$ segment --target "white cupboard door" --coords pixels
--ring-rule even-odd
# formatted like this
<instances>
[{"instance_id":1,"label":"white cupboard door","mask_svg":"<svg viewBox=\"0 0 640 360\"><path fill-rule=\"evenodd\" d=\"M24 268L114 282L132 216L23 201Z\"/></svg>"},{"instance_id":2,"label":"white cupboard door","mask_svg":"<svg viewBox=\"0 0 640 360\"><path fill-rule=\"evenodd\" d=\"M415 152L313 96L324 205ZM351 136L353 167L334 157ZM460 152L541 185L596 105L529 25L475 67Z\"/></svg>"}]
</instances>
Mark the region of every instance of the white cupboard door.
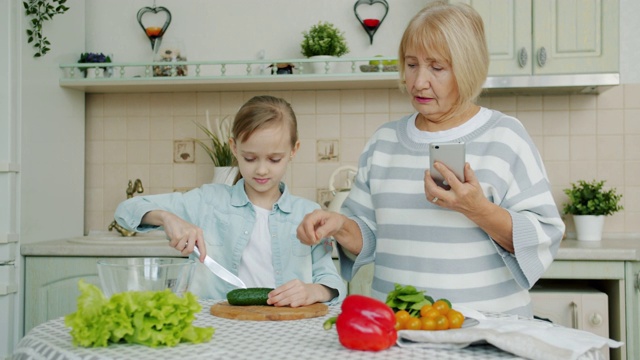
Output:
<instances>
[{"instance_id":1,"label":"white cupboard door","mask_svg":"<svg viewBox=\"0 0 640 360\"><path fill-rule=\"evenodd\" d=\"M532 25L530 0L469 0L464 1L476 9L483 19L490 57L489 76L505 75L531 75L531 29Z\"/></svg>"},{"instance_id":2,"label":"white cupboard door","mask_svg":"<svg viewBox=\"0 0 640 360\"><path fill-rule=\"evenodd\" d=\"M617 0L535 0L533 8L533 38L533 71L535 75L552 74L595 73L619 72L619 30L618 17L619 5Z\"/></svg>"}]
</instances>

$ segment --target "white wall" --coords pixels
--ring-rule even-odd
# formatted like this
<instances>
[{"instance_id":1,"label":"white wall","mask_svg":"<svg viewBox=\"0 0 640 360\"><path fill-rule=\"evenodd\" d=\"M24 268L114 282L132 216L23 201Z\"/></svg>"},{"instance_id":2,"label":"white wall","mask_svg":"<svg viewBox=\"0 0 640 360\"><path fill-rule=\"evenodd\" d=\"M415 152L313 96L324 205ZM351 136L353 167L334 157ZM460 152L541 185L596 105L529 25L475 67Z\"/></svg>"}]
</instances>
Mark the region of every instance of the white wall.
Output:
<instances>
[{"instance_id":1,"label":"white wall","mask_svg":"<svg viewBox=\"0 0 640 360\"><path fill-rule=\"evenodd\" d=\"M427 0L389 0L389 13L374 37L374 43L370 45L369 37L355 17L353 9L355 1L335 0L243 0L239 1L221 0L157 0L156 5L165 7L172 13L172 21L166 33L165 38L179 38L185 41L189 60L231 60L256 59L258 51L265 49L267 59L302 58L299 45L302 40L302 32L320 20L331 22L344 32L351 52L344 56L372 56L377 55L396 56L399 39L406 23L425 4ZM136 14L140 8L154 5L149 0L86 0L87 50L114 54L116 61L151 61L152 55L150 43L137 21ZM360 5L358 9L361 18L370 11L382 11L381 5ZM146 14L143 18L144 25L151 20Z\"/></svg>"},{"instance_id":2,"label":"white wall","mask_svg":"<svg viewBox=\"0 0 640 360\"><path fill-rule=\"evenodd\" d=\"M428 0L388 0L390 9L387 17L376 34L371 46L368 36L356 19L353 12L355 1L333 0L239 0L164 0L156 2L156 6L165 6L172 14L172 20L165 37L181 39L185 42L188 60L231 60L256 59L259 51L265 49L267 59L301 58L299 44L303 38L301 33L319 20L332 22L345 33L351 52L344 57L359 57L376 55L395 56L399 40L407 22ZM140 8L153 5L149 0L86 0L86 50L113 53L116 61L152 61L151 45L137 22L136 15ZM636 39L640 31L640 0L620 0L620 50L621 83L640 83L640 68L636 65L640 55L640 42ZM365 4L358 8L362 17L368 11L380 11ZM151 20L148 15L143 18L144 25Z\"/></svg>"},{"instance_id":3,"label":"white wall","mask_svg":"<svg viewBox=\"0 0 640 360\"><path fill-rule=\"evenodd\" d=\"M18 95L20 104L19 123L21 127L20 162L20 230L22 243L82 235L83 231L84 145L84 93L61 88L58 83L60 75L59 63L69 61L83 50L84 36L84 17L85 5L83 0L71 0L66 3L71 10L46 23L43 30L51 43L51 51L41 58L33 58L34 50L26 41L25 29L29 21L23 14L20 1L21 21L18 31L20 38L20 74Z\"/></svg>"}]
</instances>

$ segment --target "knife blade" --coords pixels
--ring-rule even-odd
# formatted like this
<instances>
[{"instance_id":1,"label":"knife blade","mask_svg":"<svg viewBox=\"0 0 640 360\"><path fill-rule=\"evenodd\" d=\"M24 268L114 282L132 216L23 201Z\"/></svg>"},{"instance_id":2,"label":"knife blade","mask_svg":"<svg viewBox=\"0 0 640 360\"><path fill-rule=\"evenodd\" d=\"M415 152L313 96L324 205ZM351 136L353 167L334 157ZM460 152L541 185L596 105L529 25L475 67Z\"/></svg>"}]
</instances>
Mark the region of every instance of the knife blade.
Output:
<instances>
[{"instance_id":1,"label":"knife blade","mask_svg":"<svg viewBox=\"0 0 640 360\"><path fill-rule=\"evenodd\" d=\"M223 280L239 288L247 289L247 287L241 279L229 271L221 265L215 261L207 254L204 261L204 265L212 272L217 276ZM198 248L194 246L194 253L200 258L200 253Z\"/></svg>"}]
</instances>

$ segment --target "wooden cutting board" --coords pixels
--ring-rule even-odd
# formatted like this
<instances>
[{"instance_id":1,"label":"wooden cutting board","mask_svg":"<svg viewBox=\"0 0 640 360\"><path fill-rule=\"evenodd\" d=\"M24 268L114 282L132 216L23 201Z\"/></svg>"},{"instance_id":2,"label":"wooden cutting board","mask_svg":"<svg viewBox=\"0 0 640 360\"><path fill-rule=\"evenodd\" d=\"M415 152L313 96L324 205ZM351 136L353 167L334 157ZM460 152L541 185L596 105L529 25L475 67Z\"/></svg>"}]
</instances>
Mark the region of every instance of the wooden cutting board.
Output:
<instances>
[{"instance_id":1,"label":"wooden cutting board","mask_svg":"<svg viewBox=\"0 0 640 360\"><path fill-rule=\"evenodd\" d=\"M263 306L236 306L228 304L228 302L222 302L211 305L210 313L215 316L230 319L243 320L268 321L297 320L322 316L328 314L328 306L324 304L320 303L295 308L287 307Z\"/></svg>"}]
</instances>

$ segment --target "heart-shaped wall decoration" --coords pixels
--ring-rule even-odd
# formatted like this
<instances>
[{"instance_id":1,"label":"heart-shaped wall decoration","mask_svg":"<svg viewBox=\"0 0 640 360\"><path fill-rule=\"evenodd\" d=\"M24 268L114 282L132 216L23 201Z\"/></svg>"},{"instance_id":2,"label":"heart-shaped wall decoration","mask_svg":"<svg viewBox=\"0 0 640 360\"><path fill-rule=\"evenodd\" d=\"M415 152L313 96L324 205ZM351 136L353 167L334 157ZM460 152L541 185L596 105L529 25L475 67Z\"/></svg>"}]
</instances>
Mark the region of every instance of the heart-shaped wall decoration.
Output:
<instances>
[{"instance_id":1,"label":"heart-shaped wall decoration","mask_svg":"<svg viewBox=\"0 0 640 360\"><path fill-rule=\"evenodd\" d=\"M354 13L356 17L363 27L369 36L371 45L372 44L374 35L386 17L389 10L389 6L386 0L357 0L354 6ZM358 7L362 5L374 6L380 6L384 7L384 15L380 19L374 18L368 18L362 19L358 12Z\"/></svg>"},{"instance_id":2,"label":"heart-shaped wall decoration","mask_svg":"<svg viewBox=\"0 0 640 360\"><path fill-rule=\"evenodd\" d=\"M137 20L143 30L150 41L152 49L160 45L162 37L166 31L170 24L171 20L171 15L170 11L166 8L161 6L157 7L144 7L139 10L137 14ZM143 25L142 19L145 14L152 14L156 15L160 13L165 13L166 17L162 26L158 26L161 24L161 21L155 21L155 24L151 24L148 26ZM154 20L158 20L156 16L154 16Z\"/></svg>"}]
</instances>

